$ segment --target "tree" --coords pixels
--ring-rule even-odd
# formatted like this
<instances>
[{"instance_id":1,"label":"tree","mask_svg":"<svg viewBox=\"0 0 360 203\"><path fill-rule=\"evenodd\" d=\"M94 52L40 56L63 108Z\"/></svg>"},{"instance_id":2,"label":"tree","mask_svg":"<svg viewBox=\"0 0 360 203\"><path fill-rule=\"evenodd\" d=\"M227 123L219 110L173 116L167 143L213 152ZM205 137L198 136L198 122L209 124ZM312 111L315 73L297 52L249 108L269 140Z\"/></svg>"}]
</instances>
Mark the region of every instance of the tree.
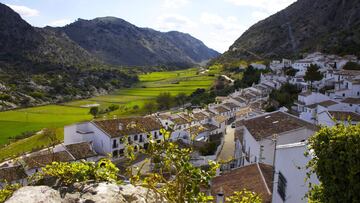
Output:
<instances>
[{"instance_id":1,"label":"tree","mask_svg":"<svg viewBox=\"0 0 360 203\"><path fill-rule=\"evenodd\" d=\"M111 104L108 108L109 111L111 112L116 110L119 109L119 105Z\"/></svg>"},{"instance_id":2,"label":"tree","mask_svg":"<svg viewBox=\"0 0 360 203\"><path fill-rule=\"evenodd\" d=\"M308 195L309 200L315 202L360 202L360 151L360 125L353 126L353 125L346 126L342 123L332 127L324 127L308 140L309 142L309 152L305 155L310 156L311 154L312 159L308 164L309 171L308 177L313 174L316 174L320 182L320 185L310 185L310 191Z\"/></svg>"},{"instance_id":3,"label":"tree","mask_svg":"<svg viewBox=\"0 0 360 203\"><path fill-rule=\"evenodd\" d=\"M184 108L184 106L188 98L186 94L182 92L178 94L175 98L175 100L177 104L178 105Z\"/></svg>"},{"instance_id":4,"label":"tree","mask_svg":"<svg viewBox=\"0 0 360 203\"><path fill-rule=\"evenodd\" d=\"M291 67L284 67L283 70L286 75L294 77L298 71L298 70Z\"/></svg>"},{"instance_id":5,"label":"tree","mask_svg":"<svg viewBox=\"0 0 360 203\"><path fill-rule=\"evenodd\" d=\"M305 72L304 80L308 82L309 80L310 82L310 87L312 90L312 83L315 81L320 81L323 77L323 76L319 70L319 66L318 66L315 64L311 64L307 69L306 74Z\"/></svg>"},{"instance_id":6,"label":"tree","mask_svg":"<svg viewBox=\"0 0 360 203\"><path fill-rule=\"evenodd\" d=\"M171 106L173 102L173 99L170 93L168 92L164 92L160 93L156 98L156 101L158 105L159 109L164 110L170 109Z\"/></svg>"},{"instance_id":7,"label":"tree","mask_svg":"<svg viewBox=\"0 0 360 203\"><path fill-rule=\"evenodd\" d=\"M360 64L355 62L347 62L343 68L343 69L348 70L360 70Z\"/></svg>"},{"instance_id":8,"label":"tree","mask_svg":"<svg viewBox=\"0 0 360 203\"><path fill-rule=\"evenodd\" d=\"M144 109L146 113L150 114L154 113L157 109L156 103L153 101L148 101L144 103L143 109Z\"/></svg>"},{"instance_id":9,"label":"tree","mask_svg":"<svg viewBox=\"0 0 360 203\"><path fill-rule=\"evenodd\" d=\"M226 202L233 203L261 203L262 201L261 197L257 194L253 192L249 191L245 189L244 190L236 192L235 191L233 195L226 198Z\"/></svg>"},{"instance_id":10,"label":"tree","mask_svg":"<svg viewBox=\"0 0 360 203\"><path fill-rule=\"evenodd\" d=\"M95 106L93 107L91 107L89 111L90 115L91 114L95 119L99 113L99 107Z\"/></svg>"}]
</instances>

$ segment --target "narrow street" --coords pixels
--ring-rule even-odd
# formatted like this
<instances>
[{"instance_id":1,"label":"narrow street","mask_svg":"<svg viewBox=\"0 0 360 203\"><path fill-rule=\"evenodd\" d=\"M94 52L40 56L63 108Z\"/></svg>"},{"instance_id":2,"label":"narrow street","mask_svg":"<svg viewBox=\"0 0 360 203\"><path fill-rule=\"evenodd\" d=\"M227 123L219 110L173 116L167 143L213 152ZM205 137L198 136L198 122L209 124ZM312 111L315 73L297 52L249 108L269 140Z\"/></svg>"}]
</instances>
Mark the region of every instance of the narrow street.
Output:
<instances>
[{"instance_id":1,"label":"narrow street","mask_svg":"<svg viewBox=\"0 0 360 203\"><path fill-rule=\"evenodd\" d=\"M226 133L224 137L224 144L222 149L218 157L217 161L226 160L232 159L234 157L234 153L235 147L234 138L235 128L231 128L231 125L228 125L226 131Z\"/></svg>"}]
</instances>

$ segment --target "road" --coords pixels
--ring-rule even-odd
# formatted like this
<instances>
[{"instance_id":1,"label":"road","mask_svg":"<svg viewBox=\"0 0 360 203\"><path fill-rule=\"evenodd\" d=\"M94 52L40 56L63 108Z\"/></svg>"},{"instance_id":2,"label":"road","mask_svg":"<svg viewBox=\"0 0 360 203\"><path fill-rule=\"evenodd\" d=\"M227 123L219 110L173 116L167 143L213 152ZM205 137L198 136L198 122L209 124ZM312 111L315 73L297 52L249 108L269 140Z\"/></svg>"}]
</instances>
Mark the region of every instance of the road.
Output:
<instances>
[{"instance_id":1,"label":"road","mask_svg":"<svg viewBox=\"0 0 360 203\"><path fill-rule=\"evenodd\" d=\"M226 79L227 80L232 82L230 83L235 83L233 82L235 81L226 75L220 75Z\"/></svg>"},{"instance_id":2,"label":"road","mask_svg":"<svg viewBox=\"0 0 360 203\"><path fill-rule=\"evenodd\" d=\"M218 160L216 161L225 160L233 159L234 156L235 146L234 138L235 128L231 128L231 125L228 125L226 131L226 133L224 137L224 144L222 149L218 157Z\"/></svg>"}]
</instances>

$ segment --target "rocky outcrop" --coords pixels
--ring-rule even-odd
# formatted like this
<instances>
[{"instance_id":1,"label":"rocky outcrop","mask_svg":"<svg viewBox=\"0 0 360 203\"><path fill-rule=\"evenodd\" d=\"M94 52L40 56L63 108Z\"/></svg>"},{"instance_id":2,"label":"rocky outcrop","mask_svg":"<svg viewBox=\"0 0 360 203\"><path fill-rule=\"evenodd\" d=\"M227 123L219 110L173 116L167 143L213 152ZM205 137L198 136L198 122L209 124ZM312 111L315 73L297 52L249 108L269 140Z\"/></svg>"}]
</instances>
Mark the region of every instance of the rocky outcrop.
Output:
<instances>
[{"instance_id":1,"label":"rocky outcrop","mask_svg":"<svg viewBox=\"0 0 360 203\"><path fill-rule=\"evenodd\" d=\"M119 185L107 183L98 183L100 184L80 185L75 185L71 187L57 190L47 186L28 186L21 188L15 192L11 198L6 201L6 203L86 203L90 203L94 202L99 203L121 203L125 202L136 203L156 203L165 202L159 195L148 189L138 186L136 187L130 184L124 185Z\"/></svg>"},{"instance_id":2,"label":"rocky outcrop","mask_svg":"<svg viewBox=\"0 0 360 203\"><path fill-rule=\"evenodd\" d=\"M360 56L360 0L298 0L287 8L253 25L244 33L234 43L218 60L224 62L241 59L262 59L286 57L296 57L306 52L320 51L326 53L341 54L355 54Z\"/></svg>"}]
</instances>

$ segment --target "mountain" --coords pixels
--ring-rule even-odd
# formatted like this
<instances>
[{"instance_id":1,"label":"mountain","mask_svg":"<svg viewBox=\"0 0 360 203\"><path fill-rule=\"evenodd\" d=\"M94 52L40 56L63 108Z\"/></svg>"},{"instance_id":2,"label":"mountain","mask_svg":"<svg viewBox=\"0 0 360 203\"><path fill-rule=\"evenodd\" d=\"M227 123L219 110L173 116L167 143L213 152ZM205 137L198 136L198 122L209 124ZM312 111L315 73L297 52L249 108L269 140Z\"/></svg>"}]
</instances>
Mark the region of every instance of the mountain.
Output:
<instances>
[{"instance_id":1,"label":"mountain","mask_svg":"<svg viewBox=\"0 0 360 203\"><path fill-rule=\"evenodd\" d=\"M261 59L266 58L295 57L300 56L302 53L318 51L342 55L347 54L354 54L360 57L360 0L299 0L287 8L253 25L234 42L226 53L217 59L217 61L229 61L237 59Z\"/></svg>"},{"instance_id":2,"label":"mountain","mask_svg":"<svg viewBox=\"0 0 360 203\"><path fill-rule=\"evenodd\" d=\"M130 71L108 66L95 57L69 38L65 33L55 29L49 28L36 28L31 26L9 7L0 3L0 110L4 110L12 108L50 103L61 102L73 99L78 99L90 97L97 94L103 94L120 87L128 86L137 81L137 76Z\"/></svg>"},{"instance_id":3,"label":"mountain","mask_svg":"<svg viewBox=\"0 0 360 203\"><path fill-rule=\"evenodd\" d=\"M72 65L76 64L93 63L97 61L93 56L68 38L65 34L54 30L37 28L33 27L21 18L21 16L5 5L0 3L0 59L7 60L17 60L21 58L28 60L39 62L46 62L50 61L54 63Z\"/></svg>"},{"instance_id":4,"label":"mountain","mask_svg":"<svg viewBox=\"0 0 360 203\"><path fill-rule=\"evenodd\" d=\"M189 66L215 57L219 55L217 52L205 46L200 40L196 39L188 34L177 32L161 32L146 28L140 28L121 19L113 17L104 17L91 20L77 19L79 20L66 26L58 29L66 33L68 37L97 58L113 65L138 66L168 65L183 66Z\"/></svg>"}]
</instances>

